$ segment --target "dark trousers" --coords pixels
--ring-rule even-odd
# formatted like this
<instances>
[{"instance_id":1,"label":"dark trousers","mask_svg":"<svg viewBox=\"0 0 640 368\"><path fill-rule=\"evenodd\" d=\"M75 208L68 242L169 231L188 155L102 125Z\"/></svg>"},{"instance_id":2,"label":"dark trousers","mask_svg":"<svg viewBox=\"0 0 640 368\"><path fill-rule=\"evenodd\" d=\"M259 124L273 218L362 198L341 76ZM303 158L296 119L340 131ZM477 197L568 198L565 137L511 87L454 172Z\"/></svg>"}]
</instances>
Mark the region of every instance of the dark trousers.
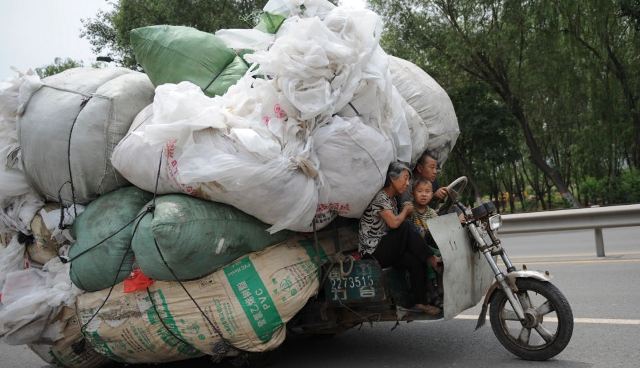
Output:
<instances>
[{"instance_id":1,"label":"dark trousers","mask_svg":"<svg viewBox=\"0 0 640 368\"><path fill-rule=\"evenodd\" d=\"M417 229L410 222L405 221L397 228L390 231L383 237L372 255L379 263L384 268L391 266L407 270L410 276L411 288L413 292L414 303L427 304L427 291L433 288L427 283L427 273L428 257L432 256L433 252L420 235Z\"/></svg>"}]
</instances>

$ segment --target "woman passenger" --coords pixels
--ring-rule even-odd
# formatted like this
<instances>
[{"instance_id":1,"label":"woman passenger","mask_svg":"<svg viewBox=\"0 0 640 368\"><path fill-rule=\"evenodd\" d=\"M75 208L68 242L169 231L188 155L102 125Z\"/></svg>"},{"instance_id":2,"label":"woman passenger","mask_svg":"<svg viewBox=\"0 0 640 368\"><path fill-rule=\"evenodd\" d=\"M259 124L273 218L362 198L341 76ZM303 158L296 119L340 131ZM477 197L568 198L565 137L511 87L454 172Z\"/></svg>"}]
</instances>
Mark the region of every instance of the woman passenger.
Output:
<instances>
[{"instance_id":1,"label":"woman passenger","mask_svg":"<svg viewBox=\"0 0 640 368\"><path fill-rule=\"evenodd\" d=\"M413 204L409 202L404 205L402 211L398 213L398 206L395 198L407 190L411 173L407 166L399 162L390 163L384 186L376 195L365 211L360 220L359 239L359 252L364 255L370 255L378 261L382 268L392 266L408 270L413 294L413 307L429 315L437 315L441 313L440 308L427 304L427 297L433 286L426 278L427 264L437 268L438 259L412 224L407 221L413 210Z\"/></svg>"}]
</instances>

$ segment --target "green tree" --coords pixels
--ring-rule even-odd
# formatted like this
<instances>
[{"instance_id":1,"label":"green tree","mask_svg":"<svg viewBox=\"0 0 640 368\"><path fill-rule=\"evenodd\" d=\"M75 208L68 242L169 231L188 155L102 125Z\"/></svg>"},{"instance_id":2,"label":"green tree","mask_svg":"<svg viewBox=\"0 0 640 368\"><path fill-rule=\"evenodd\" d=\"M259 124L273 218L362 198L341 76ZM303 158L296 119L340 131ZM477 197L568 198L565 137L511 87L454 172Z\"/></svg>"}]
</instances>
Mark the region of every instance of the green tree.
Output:
<instances>
[{"instance_id":1,"label":"green tree","mask_svg":"<svg viewBox=\"0 0 640 368\"><path fill-rule=\"evenodd\" d=\"M253 28L257 16L265 4L266 0L251 1L239 0L167 0L163 1L147 0L120 0L113 3L113 9L109 11L100 10L94 18L83 19L83 29L81 36L89 40L95 53L99 55L110 56L117 64L136 69L136 61L130 45L129 32L133 29L146 26L163 24L188 26L207 32L213 32L225 28Z\"/></svg>"},{"instance_id":2,"label":"green tree","mask_svg":"<svg viewBox=\"0 0 640 368\"><path fill-rule=\"evenodd\" d=\"M467 176L473 189L476 202L480 201L482 193L490 193L495 200L499 195L500 189L504 183L505 189L511 193L517 193L512 165L520 158L516 123L506 107L498 100L494 98L486 86L477 82L470 82L457 88L453 88L449 91L456 110L461 132L447 166L447 172L462 173ZM445 182L453 179L447 175Z\"/></svg>"},{"instance_id":3,"label":"green tree","mask_svg":"<svg viewBox=\"0 0 640 368\"><path fill-rule=\"evenodd\" d=\"M462 73L489 86L492 92L509 110L517 122L530 160L538 170L534 171L522 164L520 170L542 189L547 186L547 181L532 180L539 169L571 206L578 205L572 193L587 176L607 177L607 183L614 183L624 165L637 167L640 162L640 132L638 100L639 91L638 32L631 24L637 0L567 2L559 1L452 0L373 0L374 7L387 19L387 33L384 39L386 48L425 67L442 81L457 80Z\"/></svg>"},{"instance_id":4,"label":"green tree","mask_svg":"<svg viewBox=\"0 0 640 368\"><path fill-rule=\"evenodd\" d=\"M83 66L83 62L74 60L70 58L64 58L56 57L53 63L42 67L36 68L36 72L40 78L44 78L61 72L68 69Z\"/></svg>"}]
</instances>

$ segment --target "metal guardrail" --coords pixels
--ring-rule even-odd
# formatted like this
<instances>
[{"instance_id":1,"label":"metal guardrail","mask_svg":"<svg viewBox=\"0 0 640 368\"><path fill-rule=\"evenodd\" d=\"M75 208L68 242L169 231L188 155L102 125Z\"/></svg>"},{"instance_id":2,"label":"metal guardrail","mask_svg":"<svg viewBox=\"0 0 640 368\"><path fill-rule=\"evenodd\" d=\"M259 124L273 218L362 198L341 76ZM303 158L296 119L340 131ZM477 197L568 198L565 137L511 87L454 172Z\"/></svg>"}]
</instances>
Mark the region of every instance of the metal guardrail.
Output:
<instances>
[{"instance_id":1,"label":"metal guardrail","mask_svg":"<svg viewBox=\"0 0 640 368\"><path fill-rule=\"evenodd\" d=\"M500 230L500 234L509 234L543 232L577 230L594 229L597 257L605 257L602 229L607 228L640 226L640 204L565 210L506 215L502 216L503 224Z\"/></svg>"}]
</instances>

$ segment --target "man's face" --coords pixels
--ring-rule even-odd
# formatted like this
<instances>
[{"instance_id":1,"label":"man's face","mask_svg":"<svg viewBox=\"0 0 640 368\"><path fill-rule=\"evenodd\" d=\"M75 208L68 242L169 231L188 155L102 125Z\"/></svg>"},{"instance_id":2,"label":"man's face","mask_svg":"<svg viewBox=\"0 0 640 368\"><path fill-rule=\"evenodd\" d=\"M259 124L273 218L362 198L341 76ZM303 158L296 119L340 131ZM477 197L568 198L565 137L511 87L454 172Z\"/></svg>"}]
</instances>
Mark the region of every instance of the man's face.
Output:
<instances>
[{"instance_id":1,"label":"man's face","mask_svg":"<svg viewBox=\"0 0 640 368\"><path fill-rule=\"evenodd\" d=\"M418 166L418 171L420 175L431 182L435 181L437 175L438 165L436 160L428 156L423 163L423 164Z\"/></svg>"}]
</instances>

